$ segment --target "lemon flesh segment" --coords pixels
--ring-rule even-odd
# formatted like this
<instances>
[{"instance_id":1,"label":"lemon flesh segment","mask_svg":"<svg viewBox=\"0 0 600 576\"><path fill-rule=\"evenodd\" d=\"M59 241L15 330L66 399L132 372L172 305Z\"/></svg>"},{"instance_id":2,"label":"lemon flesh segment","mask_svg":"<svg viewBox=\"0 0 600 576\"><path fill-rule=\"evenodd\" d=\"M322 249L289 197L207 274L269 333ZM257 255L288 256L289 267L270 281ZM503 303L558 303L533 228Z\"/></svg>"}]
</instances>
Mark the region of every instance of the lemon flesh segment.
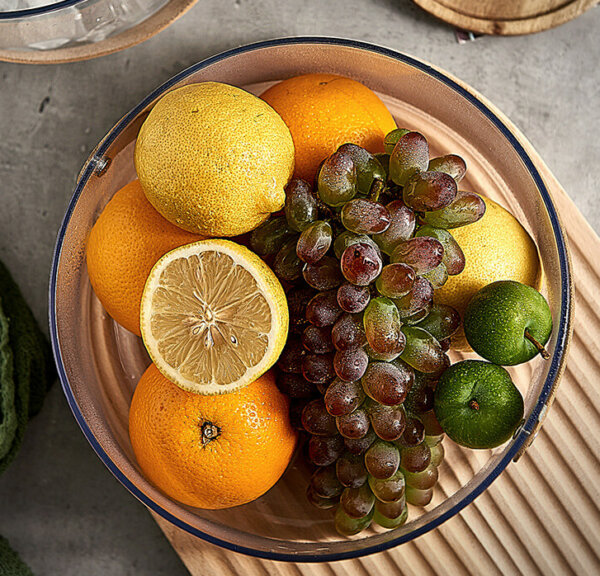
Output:
<instances>
[{"instance_id":1,"label":"lemon flesh segment","mask_svg":"<svg viewBox=\"0 0 600 576\"><path fill-rule=\"evenodd\" d=\"M210 240L195 243L173 250L158 261L147 280L142 301L141 314L142 337L152 359L163 375L184 389L197 393L210 394L230 392L255 380L273 365L279 355L287 337L288 317L286 298L281 286L271 270L251 251L232 242L221 240Z\"/></svg>"}]
</instances>

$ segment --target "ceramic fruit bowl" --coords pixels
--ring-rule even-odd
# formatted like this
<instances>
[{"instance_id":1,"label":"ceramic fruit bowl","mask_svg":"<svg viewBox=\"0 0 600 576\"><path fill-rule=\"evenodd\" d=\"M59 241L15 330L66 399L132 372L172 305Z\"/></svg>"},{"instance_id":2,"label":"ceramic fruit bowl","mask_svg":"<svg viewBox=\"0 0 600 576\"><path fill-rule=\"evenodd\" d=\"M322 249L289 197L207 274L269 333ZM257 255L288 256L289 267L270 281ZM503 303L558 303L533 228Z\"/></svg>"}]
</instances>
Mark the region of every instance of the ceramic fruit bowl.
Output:
<instances>
[{"instance_id":1,"label":"ceramic fruit bowl","mask_svg":"<svg viewBox=\"0 0 600 576\"><path fill-rule=\"evenodd\" d=\"M572 290L565 237L553 203L541 177L519 141L520 136L502 120L478 94L437 69L405 55L368 44L327 38L297 38L268 41L232 50L190 67L158 88L118 122L97 147L84 166L58 236L50 288L51 335L63 388L77 421L100 458L129 491L151 509L185 531L223 547L260 557L291 561L325 561L362 556L404 543L440 525L475 499L526 448L544 416L561 374L570 336ZM374 527L352 538L342 538L335 532L330 512L315 509L305 499L308 472L299 453L277 485L261 498L241 507L217 511L192 509L169 499L145 479L136 462L128 436L128 409L135 386L149 361L141 340L119 326L107 315L91 289L85 262L86 239L94 221L116 190L135 178L133 151L138 130L154 103L167 91L186 84L210 80L233 84L257 94L276 81L307 72L335 73L357 79L377 92L401 125L421 131L430 142L432 156L453 152L463 155L469 167L464 188L478 191L504 205L517 217L536 242L544 270L543 292L549 301L555 326L547 347L552 357L546 362L540 358L510 370L525 399L525 421L511 441L496 450L470 451L445 440L446 456L432 503L422 511L411 507L408 523L390 532Z\"/></svg>"}]
</instances>

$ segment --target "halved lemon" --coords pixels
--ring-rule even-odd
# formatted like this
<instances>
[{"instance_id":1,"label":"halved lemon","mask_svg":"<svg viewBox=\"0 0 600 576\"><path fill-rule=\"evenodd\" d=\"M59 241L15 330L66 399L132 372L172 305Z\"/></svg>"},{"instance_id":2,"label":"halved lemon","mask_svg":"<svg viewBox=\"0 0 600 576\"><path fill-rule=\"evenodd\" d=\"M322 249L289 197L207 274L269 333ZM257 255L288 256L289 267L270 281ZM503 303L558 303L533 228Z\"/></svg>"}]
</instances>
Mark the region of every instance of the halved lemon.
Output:
<instances>
[{"instance_id":1,"label":"halved lemon","mask_svg":"<svg viewBox=\"0 0 600 576\"><path fill-rule=\"evenodd\" d=\"M277 360L285 344L289 321L287 302L282 286L270 268L255 254L243 246L227 240L213 239L196 242L177 248L163 256L154 266L148 278L143 292L140 317L142 338L153 361L164 376L182 388L195 393L206 394L227 393L251 383L268 370Z\"/></svg>"}]
</instances>

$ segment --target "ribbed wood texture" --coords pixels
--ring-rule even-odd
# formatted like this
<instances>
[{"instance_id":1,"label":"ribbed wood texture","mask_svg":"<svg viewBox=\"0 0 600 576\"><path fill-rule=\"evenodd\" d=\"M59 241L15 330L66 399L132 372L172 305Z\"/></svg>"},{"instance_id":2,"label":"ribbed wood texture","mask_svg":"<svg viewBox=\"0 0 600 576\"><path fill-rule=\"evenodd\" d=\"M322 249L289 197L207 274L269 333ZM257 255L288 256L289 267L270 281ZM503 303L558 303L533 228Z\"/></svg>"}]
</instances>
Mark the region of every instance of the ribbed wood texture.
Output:
<instances>
[{"instance_id":1,"label":"ribbed wood texture","mask_svg":"<svg viewBox=\"0 0 600 576\"><path fill-rule=\"evenodd\" d=\"M600 240L531 146L523 140L552 194L569 237L572 256L576 297L574 334L566 369L554 404L536 440L518 463L512 463L489 489L472 504L434 531L395 549L360 559L324 564L291 564L261 560L230 552L189 535L155 515L157 522L193 576L259 575L310 576L470 575L559 574L598 575L600 571L600 335L599 295L600 275L596 264L600 254ZM445 473L452 477L451 466Z\"/></svg>"},{"instance_id":2,"label":"ribbed wood texture","mask_svg":"<svg viewBox=\"0 0 600 576\"><path fill-rule=\"evenodd\" d=\"M505 35L518 35L536 33L562 24L578 16L598 2L598 0L440 0L414 0L414 2L428 12L440 19L462 29L484 34Z\"/></svg>"}]
</instances>

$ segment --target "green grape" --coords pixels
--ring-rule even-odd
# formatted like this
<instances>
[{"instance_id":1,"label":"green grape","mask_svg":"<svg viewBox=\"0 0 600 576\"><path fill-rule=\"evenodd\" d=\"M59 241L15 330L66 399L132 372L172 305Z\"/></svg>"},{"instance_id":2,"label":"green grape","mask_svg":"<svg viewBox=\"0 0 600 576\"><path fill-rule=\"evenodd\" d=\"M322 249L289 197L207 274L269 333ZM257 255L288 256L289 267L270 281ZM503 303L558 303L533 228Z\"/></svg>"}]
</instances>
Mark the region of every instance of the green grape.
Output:
<instances>
[{"instance_id":1,"label":"green grape","mask_svg":"<svg viewBox=\"0 0 600 576\"><path fill-rule=\"evenodd\" d=\"M364 517L369 514L372 510L375 502L375 498L367 482L358 488L345 488L342 493L340 498L340 502L346 513L350 518L358 519Z\"/></svg>"},{"instance_id":2,"label":"green grape","mask_svg":"<svg viewBox=\"0 0 600 576\"><path fill-rule=\"evenodd\" d=\"M335 498L340 496L344 488L339 481L336 474L335 465L331 465L317 468L317 469L313 474L310 481L310 485L316 494L324 498Z\"/></svg>"},{"instance_id":3,"label":"green grape","mask_svg":"<svg viewBox=\"0 0 600 576\"><path fill-rule=\"evenodd\" d=\"M408 518L408 508L403 500L401 504L397 503L386 504L381 502L376 503L373 519L378 525L388 529L393 529L403 525Z\"/></svg>"},{"instance_id":4,"label":"green grape","mask_svg":"<svg viewBox=\"0 0 600 576\"><path fill-rule=\"evenodd\" d=\"M452 176L457 183L461 181L465 174L467 169L466 163L462 157L454 154L451 154L436 158L430 160L428 168L429 171L443 172Z\"/></svg>"},{"instance_id":5,"label":"green grape","mask_svg":"<svg viewBox=\"0 0 600 576\"><path fill-rule=\"evenodd\" d=\"M375 402L370 399L365 404L365 408L370 419L371 425L377 436L383 440L389 441L393 441L398 439L402 436L406 426L406 414L402 405L390 406Z\"/></svg>"},{"instance_id":6,"label":"green grape","mask_svg":"<svg viewBox=\"0 0 600 576\"><path fill-rule=\"evenodd\" d=\"M362 455L346 452L336 460L336 474L339 481L343 486L356 488L362 486L367 480L368 474L364 462L364 458Z\"/></svg>"},{"instance_id":7,"label":"green grape","mask_svg":"<svg viewBox=\"0 0 600 576\"><path fill-rule=\"evenodd\" d=\"M425 438L425 442L432 450L435 446L436 447L442 443L444 436L443 432L442 434L436 435L426 435ZM433 459L433 450L432 452L432 461ZM435 464L438 465L440 464Z\"/></svg>"},{"instance_id":8,"label":"green grape","mask_svg":"<svg viewBox=\"0 0 600 576\"><path fill-rule=\"evenodd\" d=\"M294 231L289 226L284 216L273 218L268 220L252 231L250 238L250 245L251 249L262 257L277 253L282 247L284 243L294 235Z\"/></svg>"},{"instance_id":9,"label":"green grape","mask_svg":"<svg viewBox=\"0 0 600 576\"><path fill-rule=\"evenodd\" d=\"M405 490L405 479L403 473L399 470L388 479L377 479L372 476L368 476L368 483L373 493L379 501L386 503L396 502L403 498Z\"/></svg>"},{"instance_id":10,"label":"green grape","mask_svg":"<svg viewBox=\"0 0 600 576\"><path fill-rule=\"evenodd\" d=\"M302 274L302 269L303 263L298 257L296 253L296 239L293 238L285 243L276 255L273 264L273 271L280 280L284 280L288 282L294 282L300 278Z\"/></svg>"},{"instance_id":11,"label":"green grape","mask_svg":"<svg viewBox=\"0 0 600 576\"><path fill-rule=\"evenodd\" d=\"M407 294L413 287L416 276L416 274L411 266L401 263L392 263L383 267L380 275L376 281L376 286L379 293L386 297L393 298L399 298Z\"/></svg>"},{"instance_id":12,"label":"green grape","mask_svg":"<svg viewBox=\"0 0 600 576\"><path fill-rule=\"evenodd\" d=\"M405 339L401 330L401 320L397 309L395 305L390 299L383 297L378 297L371 300L364 313L363 319L365 330L365 334L370 347L377 353L386 354L401 353L404 348L405 343Z\"/></svg>"},{"instance_id":13,"label":"green grape","mask_svg":"<svg viewBox=\"0 0 600 576\"><path fill-rule=\"evenodd\" d=\"M334 207L341 206L354 197L357 191L357 171L353 161L348 155L339 152L335 152L324 161L320 169L318 176L318 193L320 198L326 205Z\"/></svg>"},{"instance_id":14,"label":"green grape","mask_svg":"<svg viewBox=\"0 0 600 576\"><path fill-rule=\"evenodd\" d=\"M354 519L347 515L343 508L340 504L336 510L335 519L335 527L339 534L343 536L349 536L354 535L369 527L373 518L374 508L364 517L359 519Z\"/></svg>"},{"instance_id":15,"label":"green grape","mask_svg":"<svg viewBox=\"0 0 600 576\"><path fill-rule=\"evenodd\" d=\"M332 243L332 229L330 223L323 221L316 221L304 229L297 242L296 251L298 257L306 263L313 264L317 262L325 255Z\"/></svg>"},{"instance_id":16,"label":"green grape","mask_svg":"<svg viewBox=\"0 0 600 576\"><path fill-rule=\"evenodd\" d=\"M426 506L431 502L433 494L433 489L421 490L408 486L406 488L406 502L412 505L417 506Z\"/></svg>"},{"instance_id":17,"label":"green grape","mask_svg":"<svg viewBox=\"0 0 600 576\"><path fill-rule=\"evenodd\" d=\"M431 451L428 445L424 442L416 446L408 447L402 447L401 458L402 467L403 471L415 473L424 471L430 464L431 460Z\"/></svg>"},{"instance_id":18,"label":"green grape","mask_svg":"<svg viewBox=\"0 0 600 576\"><path fill-rule=\"evenodd\" d=\"M461 321L460 314L451 306L444 304L434 303L428 315L415 326L425 330L439 341L446 339L454 334L460 326Z\"/></svg>"},{"instance_id":19,"label":"green grape","mask_svg":"<svg viewBox=\"0 0 600 576\"><path fill-rule=\"evenodd\" d=\"M336 258L341 259L342 255L348 246L359 243L368 244L370 245L379 252L380 250L376 243L366 234L358 234L345 230L334 239L334 251Z\"/></svg>"},{"instance_id":20,"label":"green grape","mask_svg":"<svg viewBox=\"0 0 600 576\"><path fill-rule=\"evenodd\" d=\"M466 262L464 254L459 245L450 232L444 229L434 227L429 225L425 225L420 227L414 235L418 237L433 237L441 243L444 249L442 262L446 268L449 275L456 275L461 273L464 269Z\"/></svg>"},{"instance_id":21,"label":"green grape","mask_svg":"<svg viewBox=\"0 0 600 576\"><path fill-rule=\"evenodd\" d=\"M399 186L405 186L409 179L418 172L426 171L429 163L429 149L427 141L420 133L414 132L410 132L403 135L396 143L390 157L390 177L393 182Z\"/></svg>"},{"instance_id":22,"label":"green grape","mask_svg":"<svg viewBox=\"0 0 600 576\"><path fill-rule=\"evenodd\" d=\"M391 255L394 249L398 244L411 238L415 229L416 219L414 211L404 204L402 200L398 199L392 201L385 205L390 218L390 225L386 230L373 236L373 239L384 253Z\"/></svg>"},{"instance_id":23,"label":"green grape","mask_svg":"<svg viewBox=\"0 0 600 576\"><path fill-rule=\"evenodd\" d=\"M373 360L385 362L390 362L396 359L400 354L399 352L384 354L376 352L367 344L364 348L370 360Z\"/></svg>"},{"instance_id":24,"label":"green grape","mask_svg":"<svg viewBox=\"0 0 600 576\"><path fill-rule=\"evenodd\" d=\"M442 464L445 454L444 448L441 440L443 436L437 437L427 437L425 438L439 438L438 443L430 446L431 458L431 465L438 467Z\"/></svg>"},{"instance_id":25,"label":"green grape","mask_svg":"<svg viewBox=\"0 0 600 576\"><path fill-rule=\"evenodd\" d=\"M313 193L309 184L303 180L299 179L293 179L286 188L285 216L291 229L300 232L306 229L318 216L317 200Z\"/></svg>"},{"instance_id":26,"label":"green grape","mask_svg":"<svg viewBox=\"0 0 600 576\"><path fill-rule=\"evenodd\" d=\"M384 172L384 181L387 181L389 176L389 162L390 156L386 153L378 153L374 156L380 164Z\"/></svg>"},{"instance_id":27,"label":"green grape","mask_svg":"<svg viewBox=\"0 0 600 576\"><path fill-rule=\"evenodd\" d=\"M449 277L447 270L443 262L433 269L428 272L422 274L423 277L429 280L434 289L438 289L442 287L447 281Z\"/></svg>"},{"instance_id":28,"label":"green grape","mask_svg":"<svg viewBox=\"0 0 600 576\"><path fill-rule=\"evenodd\" d=\"M413 326L403 326L402 331L405 336L405 348L399 357L415 369L421 372L430 373L435 372L443 368L445 361L444 354L438 341L430 334L421 328Z\"/></svg>"},{"instance_id":29,"label":"green grape","mask_svg":"<svg viewBox=\"0 0 600 576\"><path fill-rule=\"evenodd\" d=\"M398 470L400 463L400 453L397 447L392 443L377 439L366 452L364 456L364 460L365 466L369 474L375 478L381 480L391 478Z\"/></svg>"},{"instance_id":30,"label":"green grape","mask_svg":"<svg viewBox=\"0 0 600 576\"><path fill-rule=\"evenodd\" d=\"M438 480L438 468L430 463L428 467L424 470L420 472L410 472L402 468L401 469L406 481L406 485L420 490L424 490L432 488L435 486Z\"/></svg>"},{"instance_id":31,"label":"green grape","mask_svg":"<svg viewBox=\"0 0 600 576\"><path fill-rule=\"evenodd\" d=\"M460 227L476 222L483 217L486 207L485 203L480 196L472 192L459 191L451 204L440 210L425 213L422 218L426 223L438 228L449 229Z\"/></svg>"},{"instance_id":32,"label":"green grape","mask_svg":"<svg viewBox=\"0 0 600 576\"><path fill-rule=\"evenodd\" d=\"M363 198L356 198L347 202L342 209L340 215L342 223L347 230L359 234L375 234L383 232L390 226L390 215L386 208L378 202Z\"/></svg>"},{"instance_id":33,"label":"green grape","mask_svg":"<svg viewBox=\"0 0 600 576\"><path fill-rule=\"evenodd\" d=\"M345 144L339 147L337 151L350 157L353 162L357 172L357 193L365 196L369 194L374 181L378 180L384 183L387 179L387 174L383 167L377 158L365 149L354 144Z\"/></svg>"},{"instance_id":34,"label":"green grape","mask_svg":"<svg viewBox=\"0 0 600 576\"><path fill-rule=\"evenodd\" d=\"M397 143L402 137L411 131L406 129L397 128L387 134L384 138L384 145L385 153L388 155L392 154L393 150Z\"/></svg>"},{"instance_id":35,"label":"green grape","mask_svg":"<svg viewBox=\"0 0 600 576\"><path fill-rule=\"evenodd\" d=\"M444 249L440 242L434 238L428 237L414 237L406 241L401 242L395 248L390 259L392 263L403 263L411 267L417 275L422 275L432 270L442 262Z\"/></svg>"},{"instance_id":36,"label":"green grape","mask_svg":"<svg viewBox=\"0 0 600 576\"><path fill-rule=\"evenodd\" d=\"M430 282L419 275L415 280L413 287L409 293L402 297L393 300L398 310L400 316L406 323L408 318L422 311L426 312L421 317L417 318L417 322L426 316L429 312L433 303L433 298L434 290Z\"/></svg>"},{"instance_id":37,"label":"green grape","mask_svg":"<svg viewBox=\"0 0 600 576\"><path fill-rule=\"evenodd\" d=\"M307 488L306 494L307 498L312 505L320 509L329 509L334 507L339 503L339 498L329 498L323 497L317 494L310 484Z\"/></svg>"},{"instance_id":38,"label":"green grape","mask_svg":"<svg viewBox=\"0 0 600 576\"><path fill-rule=\"evenodd\" d=\"M410 178L404 187L403 194L403 199L406 205L418 212L422 212L440 210L451 204L457 193L457 186L455 180L449 175L442 172L430 172L426 171L417 173Z\"/></svg>"}]
</instances>

